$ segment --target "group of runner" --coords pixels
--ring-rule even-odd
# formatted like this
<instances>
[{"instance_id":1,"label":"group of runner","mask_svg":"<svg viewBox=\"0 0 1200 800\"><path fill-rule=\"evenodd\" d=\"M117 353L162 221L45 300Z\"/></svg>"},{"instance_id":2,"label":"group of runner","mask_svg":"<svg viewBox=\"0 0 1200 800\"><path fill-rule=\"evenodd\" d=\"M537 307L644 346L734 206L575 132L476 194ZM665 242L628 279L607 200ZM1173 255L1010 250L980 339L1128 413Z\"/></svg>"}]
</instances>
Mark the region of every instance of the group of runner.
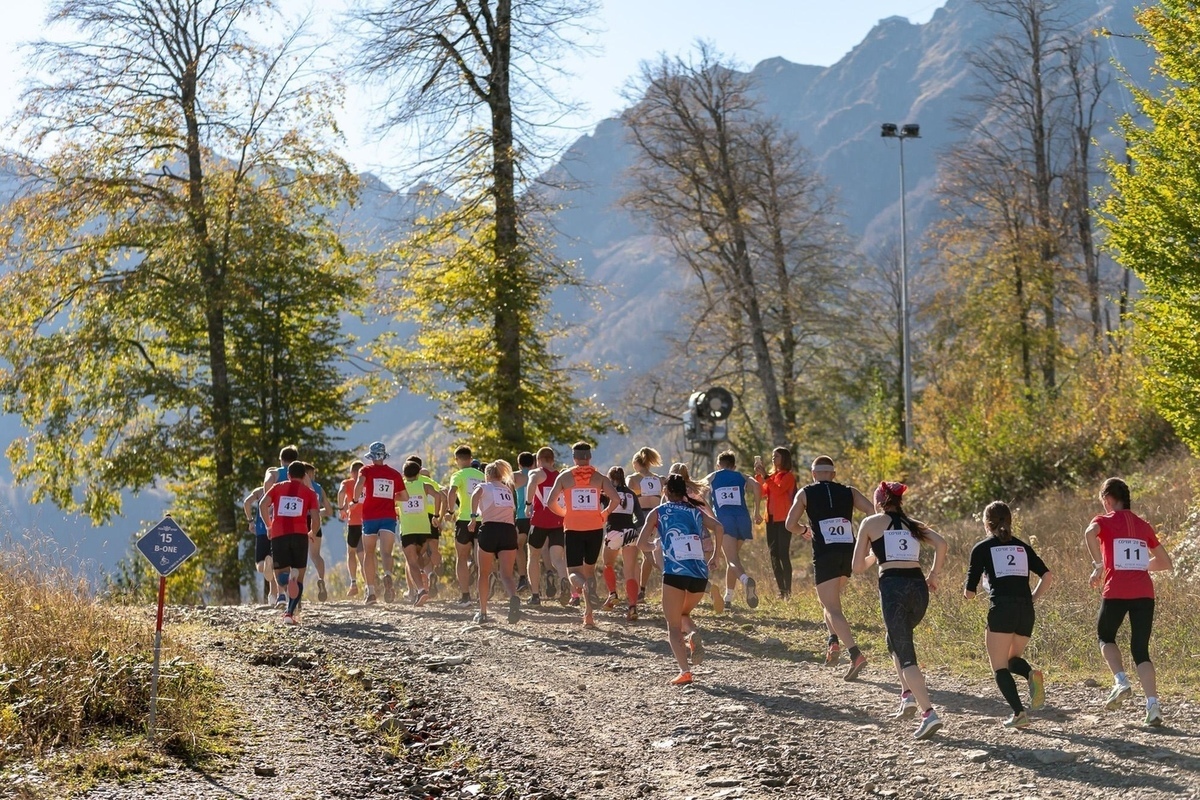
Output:
<instances>
[{"instance_id":1,"label":"group of runner","mask_svg":"<svg viewBox=\"0 0 1200 800\"><path fill-rule=\"evenodd\" d=\"M565 605L582 605L584 627L594 628L596 608L614 609L621 601L615 568L621 560L627 620L635 620L653 570L662 575L662 604L671 650L680 670L670 683L688 685L705 652L691 613L710 590L716 613L733 603L739 586L750 609L758 606L757 584L742 565L741 549L763 522L779 597L788 598L792 590L791 537L797 535L812 543L814 580L827 631L826 665L837 666L844 645L849 662L843 679L853 682L867 664L840 600L851 576L875 565L887 646L900 686L898 718L919 717L914 737L926 739L942 728L915 653L914 636L946 564L947 543L936 531L903 512L904 483L881 482L870 497L838 481L833 460L823 455L811 462L811 482L799 487L787 448L775 448L770 471L756 457L751 477L738 471L734 452L721 453L714 473L694 482L683 463L672 464L666 477L655 472L664 463L654 448L644 447L633 456L629 478L618 465L601 474L592 465L593 448L584 441L572 446L571 465L559 470L552 448L518 455L516 471L504 459L481 465L465 445L454 452L457 469L443 489L413 455L396 471L383 443L375 442L338 490L338 512L347 522L351 597L358 594L357 571L361 565L367 605L375 603L381 560L383 601L394 601L393 548L399 534L409 601L419 607L437 592L442 518L453 519L459 604L471 605L472 571L479 601L474 623L489 623L489 600L496 580L506 596L509 623L522 614L521 591L529 590L528 606L541 605L543 591ZM1155 593L1149 572L1172 569L1172 562L1150 525L1132 512L1128 485L1113 477L1100 490L1104 511L1089 524L1084 538L1093 564L1092 586L1103 591L1096 637L1115 681L1105 706L1116 710L1132 692L1115 640L1126 615L1130 620L1133 661L1146 698L1146 725L1162 724L1149 648ZM1003 725L1019 729L1031 724L1013 675L1028 682L1029 710L1038 710L1045 701L1045 679L1023 657L1034 627L1034 604L1050 588L1053 575L1028 543L1014 537L1011 509L998 500L984 510L985 537L972 551L962 596L973 599L985 579L990 602L984 642L997 685L1012 712ZM294 624L310 557L318 571L319 599L325 599L324 564L320 557L321 518L330 511L311 466L299 461L295 448L285 448L262 486L245 499L247 517L261 539L255 550L260 569L285 610L284 623ZM594 580L598 564L609 596L601 601ZM723 583L714 570L721 555L726 563ZM921 551L931 551L928 573L921 564ZM862 517L856 534L853 521L856 510Z\"/></svg>"}]
</instances>

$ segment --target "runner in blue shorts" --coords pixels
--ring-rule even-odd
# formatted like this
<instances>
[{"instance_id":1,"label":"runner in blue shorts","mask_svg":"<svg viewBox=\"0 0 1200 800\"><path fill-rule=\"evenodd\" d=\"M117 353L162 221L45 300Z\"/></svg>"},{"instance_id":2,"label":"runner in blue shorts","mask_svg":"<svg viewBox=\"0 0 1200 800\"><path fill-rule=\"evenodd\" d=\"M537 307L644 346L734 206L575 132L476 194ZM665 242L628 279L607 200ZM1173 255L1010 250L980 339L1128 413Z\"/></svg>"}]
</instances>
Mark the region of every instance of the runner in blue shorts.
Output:
<instances>
[{"instance_id":1,"label":"runner in blue shorts","mask_svg":"<svg viewBox=\"0 0 1200 800\"><path fill-rule=\"evenodd\" d=\"M725 579L724 601L726 605L732 603L735 589L739 581L743 585L748 607L757 608L759 600L755 581L746 571L740 559L741 547L753 538L753 525L762 523L760 507L762 497L760 485L736 470L736 455L731 451L725 451L718 456L718 469L707 477L705 481L710 487L712 504L716 517L725 530L722 545L727 564ZM750 497L753 503L753 520L748 503Z\"/></svg>"}]
</instances>

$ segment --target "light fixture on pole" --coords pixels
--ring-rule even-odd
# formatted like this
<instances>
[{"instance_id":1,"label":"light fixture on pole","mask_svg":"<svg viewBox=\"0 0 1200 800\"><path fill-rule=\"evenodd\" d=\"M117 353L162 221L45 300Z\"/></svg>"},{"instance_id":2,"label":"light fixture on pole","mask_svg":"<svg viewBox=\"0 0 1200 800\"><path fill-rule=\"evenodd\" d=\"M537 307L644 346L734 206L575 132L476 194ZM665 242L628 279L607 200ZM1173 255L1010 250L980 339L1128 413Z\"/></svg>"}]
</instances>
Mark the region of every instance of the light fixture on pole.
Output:
<instances>
[{"instance_id":1,"label":"light fixture on pole","mask_svg":"<svg viewBox=\"0 0 1200 800\"><path fill-rule=\"evenodd\" d=\"M912 388L911 347L908 292L908 269L907 264L904 147L905 139L920 137L920 129L918 124L905 124L899 127L893 123L882 123L881 128L881 136L885 138L898 138L900 143L900 189L901 211L900 237L902 357L902 365L904 397L904 437L906 450L912 448Z\"/></svg>"}]
</instances>

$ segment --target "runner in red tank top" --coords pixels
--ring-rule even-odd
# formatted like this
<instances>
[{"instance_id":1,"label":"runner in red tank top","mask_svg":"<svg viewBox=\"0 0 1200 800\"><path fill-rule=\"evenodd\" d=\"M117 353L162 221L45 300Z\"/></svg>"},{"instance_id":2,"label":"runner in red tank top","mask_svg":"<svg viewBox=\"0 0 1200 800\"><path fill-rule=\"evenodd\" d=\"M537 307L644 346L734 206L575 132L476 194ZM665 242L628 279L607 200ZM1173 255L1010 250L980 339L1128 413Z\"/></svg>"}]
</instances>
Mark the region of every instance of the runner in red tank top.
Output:
<instances>
[{"instance_id":1,"label":"runner in red tank top","mask_svg":"<svg viewBox=\"0 0 1200 800\"><path fill-rule=\"evenodd\" d=\"M527 569L529 582L534 592L530 599L530 605L539 605L541 601L538 591L543 585L540 579L542 566L546 566L545 589L547 599L552 598L557 589L560 603L564 605L570 600L571 590L565 556L563 527L561 518L547 507L548 494L559 473L555 468L555 452L549 447L542 447L536 454L536 468L529 472L525 505L531 516L531 527L528 539L529 552Z\"/></svg>"},{"instance_id":2,"label":"runner in red tank top","mask_svg":"<svg viewBox=\"0 0 1200 800\"><path fill-rule=\"evenodd\" d=\"M607 476L598 472L591 466L592 450L587 442L573 444L572 455L575 465L559 474L550 490L549 503L550 510L563 517L566 543L566 561L571 583L584 597L584 627L595 628L593 609L600 601L596 594L593 580L597 561L603 547L605 521L617 502L617 491Z\"/></svg>"}]
</instances>

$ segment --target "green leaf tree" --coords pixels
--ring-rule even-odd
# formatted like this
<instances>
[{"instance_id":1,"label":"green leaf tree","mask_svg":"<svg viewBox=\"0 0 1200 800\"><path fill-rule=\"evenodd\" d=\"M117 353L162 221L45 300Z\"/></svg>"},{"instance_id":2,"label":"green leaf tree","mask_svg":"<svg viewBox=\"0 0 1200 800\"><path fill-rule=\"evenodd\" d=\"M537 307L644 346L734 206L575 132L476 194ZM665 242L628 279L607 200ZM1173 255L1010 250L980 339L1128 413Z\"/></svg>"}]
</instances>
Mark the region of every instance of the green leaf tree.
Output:
<instances>
[{"instance_id":1,"label":"green leaf tree","mask_svg":"<svg viewBox=\"0 0 1200 800\"><path fill-rule=\"evenodd\" d=\"M1195 333L1200 327L1200 165L1196 157L1200 112L1200 11L1192 2L1164 0L1139 10L1136 20L1144 30L1143 40L1156 52L1154 88L1128 85L1141 118L1126 116L1120 121L1128 143L1126 157L1110 156L1105 163L1113 188L1101 207L1101 220L1108 233L1106 244L1116 259L1145 283L1144 295L1135 305L1134 342L1149 362L1145 385L1159 410L1193 452L1200 453L1200 340Z\"/></svg>"},{"instance_id":2,"label":"green leaf tree","mask_svg":"<svg viewBox=\"0 0 1200 800\"><path fill-rule=\"evenodd\" d=\"M60 0L50 18L74 28L77 40L36 43L38 74L31 81L19 124L25 139L8 163L22 180L22 190L0 213L0 244L9 270L0 280L0 391L6 411L19 413L30 433L7 448L17 480L33 486L33 496L104 521L121 511L121 492L159 484L180 494L180 522L198 538L204 563L223 599L237 600L243 571L238 547L244 527L234 505L247 485L257 482L284 438L328 447L332 430L348 426L358 410L354 383L338 371L346 343L337 316L360 292L328 211L353 198L357 181L334 151L337 84L306 80L314 61L295 33L268 47L253 40L245 30L274 20L266 0Z\"/></svg>"}]
</instances>

